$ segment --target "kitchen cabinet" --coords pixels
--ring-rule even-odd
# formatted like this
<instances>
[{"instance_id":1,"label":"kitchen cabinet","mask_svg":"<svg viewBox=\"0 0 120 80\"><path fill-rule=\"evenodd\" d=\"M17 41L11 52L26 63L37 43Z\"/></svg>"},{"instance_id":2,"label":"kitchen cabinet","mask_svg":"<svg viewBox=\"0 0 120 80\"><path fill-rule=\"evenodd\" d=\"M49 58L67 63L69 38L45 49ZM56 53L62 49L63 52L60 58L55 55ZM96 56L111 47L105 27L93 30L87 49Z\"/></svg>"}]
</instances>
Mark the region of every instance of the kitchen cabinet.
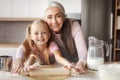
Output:
<instances>
[{"instance_id":1,"label":"kitchen cabinet","mask_svg":"<svg viewBox=\"0 0 120 80\"><path fill-rule=\"evenodd\" d=\"M22 43L25 37L26 26L27 27L31 22L32 24L32 22L34 19L30 20L26 21L28 20L25 21L18 21L20 20L16 21L0 21L0 34L1 32L0 37L0 44L14 44L14 43L18 44Z\"/></svg>"},{"instance_id":2,"label":"kitchen cabinet","mask_svg":"<svg viewBox=\"0 0 120 80\"><path fill-rule=\"evenodd\" d=\"M45 6L47 6L47 2L48 4L47 0L0 0L0 11L1 11L0 15L0 19L2 19L7 18L5 19L9 18L8 19L12 18L10 19L15 18L19 18L17 19L22 18L34 18L38 17L36 18L44 16L43 15Z\"/></svg>"},{"instance_id":3,"label":"kitchen cabinet","mask_svg":"<svg viewBox=\"0 0 120 80\"><path fill-rule=\"evenodd\" d=\"M113 57L114 61L120 61L120 24L119 26L120 22L119 18L120 16L120 0L115 0L115 5L114 3L115 7L114 5L115 10L113 11L115 11L114 16L114 50Z\"/></svg>"},{"instance_id":4,"label":"kitchen cabinet","mask_svg":"<svg viewBox=\"0 0 120 80\"><path fill-rule=\"evenodd\" d=\"M44 15L44 13L45 9L50 1L54 1L52 0L0 0L0 12L1 10L0 15L0 20L5 19L11 19L16 18L14 19L18 18L17 19L21 18L19 19L24 18L36 18L43 17ZM68 3L68 1L66 0L55 0L59 2L64 6L66 13L79 13L80 15L81 11L81 0L77 0L79 1L77 3L73 5L73 2L75 1L72 1ZM74 6L71 6L72 5Z\"/></svg>"},{"instance_id":5,"label":"kitchen cabinet","mask_svg":"<svg viewBox=\"0 0 120 80\"><path fill-rule=\"evenodd\" d=\"M30 0L30 6L29 4L30 8L30 16L28 17L34 17L32 18L37 17L43 17L44 12L45 8L46 5L47 7L47 0Z\"/></svg>"},{"instance_id":6,"label":"kitchen cabinet","mask_svg":"<svg viewBox=\"0 0 120 80\"><path fill-rule=\"evenodd\" d=\"M29 4L30 6L30 2L29 1L31 0L12 0L12 13L11 17L29 17L29 13L30 9Z\"/></svg>"},{"instance_id":7,"label":"kitchen cabinet","mask_svg":"<svg viewBox=\"0 0 120 80\"><path fill-rule=\"evenodd\" d=\"M28 18L41 17L43 16L44 9L47 3L47 1L45 0L13 0L12 5L13 3L13 13L12 17L23 17Z\"/></svg>"},{"instance_id":8,"label":"kitchen cabinet","mask_svg":"<svg viewBox=\"0 0 120 80\"><path fill-rule=\"evenodd\" d=\"M12 13L11 10L12 12L12 0L0 0L0 17L11 17Z\"/></svg>"},{"instance_id":9,"label":"kitchen cabinet","mask_svg":"<svg viewBox=\"0 0 120 80\"><path fill-rule=\"evenodd\" d=\"M74 2L74 0L69 1L67 0L48 0L48 3L52 1L56 1L59 2L64 6L66 14L67 13L81 13L81 4L82 0L77 0L75 4L73 4Z\"/></svg>"},{"instance_id":10,"label":"kitchen cabinet","mask_svg":"<svg viewBox=\"0 0 120 80\"><path fill-rule=\"evenodd\" d=\"M12 44L10 45L14 44L18 44L22 43L25 37L25 33L26 29L27 26L33 22L31 21L37 20L35 19L40 19L38 18L16 18L8 17L10 18L3 17L5 18L0 18L0 45L3 44L8 44L8 45Z\"/></svg>"}]
</instances>

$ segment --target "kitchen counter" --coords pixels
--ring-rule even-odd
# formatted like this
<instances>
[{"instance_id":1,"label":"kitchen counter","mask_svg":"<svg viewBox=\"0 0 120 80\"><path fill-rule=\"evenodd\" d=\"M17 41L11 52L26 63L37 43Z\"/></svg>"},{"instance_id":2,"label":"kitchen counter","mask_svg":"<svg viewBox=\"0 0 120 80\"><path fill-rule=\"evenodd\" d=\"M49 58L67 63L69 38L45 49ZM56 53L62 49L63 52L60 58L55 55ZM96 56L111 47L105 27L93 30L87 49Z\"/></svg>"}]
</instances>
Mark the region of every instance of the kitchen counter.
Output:
<instances>
[{"instance_id":1,"label":"kitchen counter","mask_svg":"<svg viewBox=\"0 0 120 80\"><path fill-rule=\"evenodd\" d=\"M31 77L27 76L30 78L34 80L99 80L97 75L97 71L89 71L85 74L73 74L70 76L45 76L35 77Z\"/></svg>"},{"instance_id":2,"label":"kitchen counter","mask_svg":"<svg viewBox=\"0 0 120 80\"><path fill-rule=\"evenodd\" d=\"M34 80L98 80L97 71L88 70L86 74L80 74L77 72L73 70L71 72L68 70L64 68L62 68L64 67L58 64L53 64L55 65L49 66L44 65L39 67L38 67L37 71L35 70L32 72L30 73L34 75L32 76L26 76ZM42 71L39 71L40 70ZM37 75L38 74L40 75Z\"/></svg>"},{"instance_id":3,"label":"kitchen counter","mask_svg":"<svg viewBox=\"0 0 120 80\"><path fill-rule=\"evenodd\" d=\"M72 74L68 76L68 75L63 76L65 75L58 76L56 75L57 76L53 75L52 76L48 75L38 76L39 75L35 76L27 76L23 75L25 76L22 75L10 74L10 72L4 72L0 71L0 80L99 80L98 74L97 76L98 71L96 71L88 70L86 74L81 74L74 72L75 73L70 73ZM46 66L42 66L42 68L40 70L44 68L49 68L50 70L50 68L54 68L54 71L56 67L51 66L47 66L47 67ZM52 73L56 74L57 73L53 73L55 72L51 70L50 72L49 70L46 72L51 74ZM64 70L65 69L61 69L61 66L60 68L59 66L60 70ZM36 74L37 72L38 71L33 72ZM120 62L116 62L116 63L120 63ZM62 71L57 72L59 73ZM108 64L107 62L106 64ZM44 73L43 71L42 73ZM57 67L58 69L58 66ZM41 71L40 72L41 74Z\"/></svg>"},{"instance_id":4,"label":"kitchen counter","mask_svg":"<svg viewBox=\"0 0 120 80\"><path fill-rule=\"evenodd\" d=\"M76 73L72 74L69 76L26 76L15 74L10 74L10 72L4 72L0 71L0 80L99 80L97 76L97 71L90 71L90 70L85 74L80 74Z\"/></svg>"},{"instance_id":5,"label":"kitchen counter","mask_svg":"<svg viewBox=\"0 0 120 80\"><path fill-rule=\"evenodd\" d=\"M58 75L55 75L56 73L58 74L58 73L61 73L62 74L62 71L64 72L63 70L66 70L66 69L62 69L62 67L59 67L59 69L61 70L56 72L54 71L56 69L56 67L52 67L51 66L47 68L45 66L42 68L41 69L37 69L38 71L34 70L34 72L33 73L36 74L37 76L25 76L25 75L16 75L16 74L10 74L10 72L2 72L2 71L0 71L0 80L100 80L98 76L98 71L92 71L92 70L88 70L86 74L80 74L76 72L72 72L71 75L60 75L59 77ZM54 75L50 76L50 75L46 75L45 73L46 73L47 70L47 74L49 73L49 74L54 73ZM41 73L44 73L45 75L41 75ZM40 74L39 74L40 76L37 75L39 72ZM116 79L111 79L111 80L116 80ZM102 80L106 80L106 79L102 79ZM119 63L118 61L117 63ZM54 68L54 70L52 70ZM44 69L46 69L46 71ZM108 78L107 80L109 80ZM119 80L118 78L117 80ZM48 69L49 68L49 70ZM65 72L66 73L66 71ZM107 64L108 64L108 63ZM57 68L58 68L58 67ZM43 70L44 70L44 71ZM62 71L61 71L62 70ZM105 77L105 76L104 76Z\"/></svg>"}]
</instances>

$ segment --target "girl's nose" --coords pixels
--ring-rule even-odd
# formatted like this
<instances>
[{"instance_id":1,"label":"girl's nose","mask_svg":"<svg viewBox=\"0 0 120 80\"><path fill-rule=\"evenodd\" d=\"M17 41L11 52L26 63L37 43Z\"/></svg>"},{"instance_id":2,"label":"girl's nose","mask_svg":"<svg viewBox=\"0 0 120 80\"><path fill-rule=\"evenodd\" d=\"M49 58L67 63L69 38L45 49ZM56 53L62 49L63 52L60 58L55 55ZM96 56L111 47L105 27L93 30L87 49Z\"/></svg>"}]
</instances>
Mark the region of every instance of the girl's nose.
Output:
<instances>
[{"instance_id":1,"label":"girl's nose","mask_svg":"<svg viewBox=\"0 0 120 80\"><path fill-rule=\"evenodd\" d=\"M42 33L41 33L37 36L42 37Z\"/></svg>"}]
</instances>

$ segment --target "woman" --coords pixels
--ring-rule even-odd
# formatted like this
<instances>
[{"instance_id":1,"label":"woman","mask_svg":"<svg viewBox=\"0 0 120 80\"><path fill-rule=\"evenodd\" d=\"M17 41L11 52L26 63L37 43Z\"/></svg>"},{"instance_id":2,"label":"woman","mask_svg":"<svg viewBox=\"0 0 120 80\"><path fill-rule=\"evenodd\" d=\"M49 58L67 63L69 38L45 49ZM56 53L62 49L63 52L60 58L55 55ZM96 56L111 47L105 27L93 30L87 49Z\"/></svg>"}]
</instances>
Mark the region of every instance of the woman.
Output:
<instances>
[{"instance_id":1,"label":"woman","mask_svg":"<svg viewBox=\"0 0 120 80\"><path fill-rule=\"evenodd\" d=\"M77 71L81 73L85 73L86 71L85 66L86 66L87 50L85 42L82 31L80 25L77 21L71 20L67 18L66 17L64 8L60 3L56 2L51 2L48 6L45 11L45 16L44 18L46 22L47 22L49 26L52 31L52 34L55 41L58 45L62 53L62 56L69 60L71 62L72 62L76 63L75 67L73 68Z\"/></svg>"}]
</instances>

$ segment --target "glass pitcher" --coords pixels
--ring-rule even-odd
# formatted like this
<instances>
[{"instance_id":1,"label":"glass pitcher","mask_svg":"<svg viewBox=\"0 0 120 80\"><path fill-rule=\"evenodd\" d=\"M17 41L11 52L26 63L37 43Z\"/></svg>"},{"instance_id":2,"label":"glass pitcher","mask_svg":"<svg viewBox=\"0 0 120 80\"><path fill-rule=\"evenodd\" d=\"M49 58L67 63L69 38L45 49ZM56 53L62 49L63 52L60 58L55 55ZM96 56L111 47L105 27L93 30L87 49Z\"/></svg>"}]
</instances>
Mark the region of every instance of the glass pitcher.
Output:
<instances>
[{"instance_id":1,"label":"glass pitcher","mask_svg":"<svg viewBox=\"0 0 120 80\"><path fill-rule=\"evenodd\" d=\"M88 53L87 58L87 67L92 70L98 70L98 67L103 64L104 64L104 54L105 52L104 49L105 51L104 47L105 45L106 49L106 54L108 57L109 53L109 47L108 43L104 42L103 40L99 40L96 38L92 36L91 35L88 39L89 43Z\"/></svg>"}]
</instances>

